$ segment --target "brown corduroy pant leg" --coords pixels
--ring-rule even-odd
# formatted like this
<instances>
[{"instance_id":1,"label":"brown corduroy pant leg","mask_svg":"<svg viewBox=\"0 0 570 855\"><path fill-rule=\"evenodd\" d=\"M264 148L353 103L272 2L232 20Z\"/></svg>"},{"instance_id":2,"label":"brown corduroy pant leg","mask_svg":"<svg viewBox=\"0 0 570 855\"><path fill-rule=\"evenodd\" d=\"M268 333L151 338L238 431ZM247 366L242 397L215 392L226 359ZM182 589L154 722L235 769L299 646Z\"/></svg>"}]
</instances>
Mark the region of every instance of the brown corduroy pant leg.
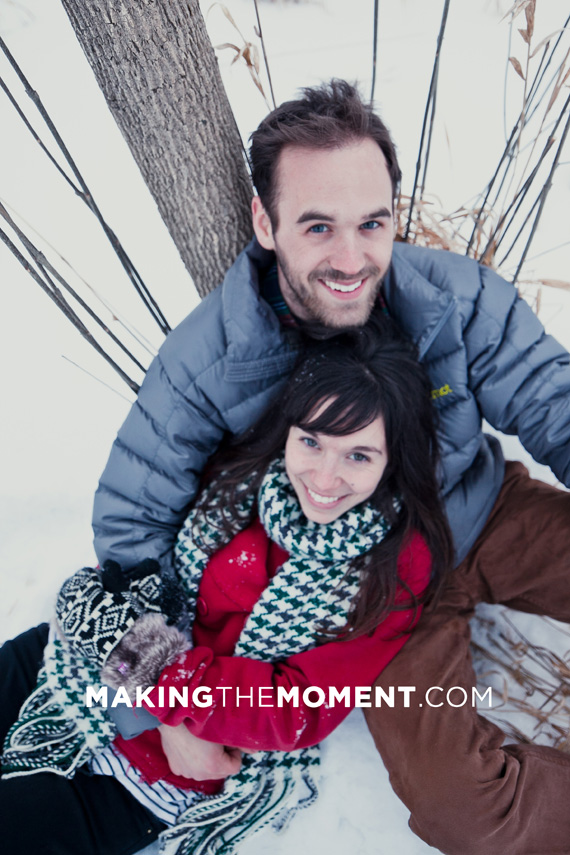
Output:
<instances>
[{"instance_id":1,"label":"brown corduroy pant leg","mask_svg":"<svg viewBox=\"0 0 570 855\"><path fill-rule=\"evenodd\" d=\"M390 776L393 789L411 811L410 828L425 841L447 855L559 855L570 852L570 756L546 747L523 745L503 745L503 732L479 714L471 704L472 688L477 684L471 663L469 621L478 602L497 603L570 622L570 494L530 478L521 463L508 463L503 488L483 531L465 560L452 572L435 607L425 611L410 640L376 682L388 694L390 686L415 686L408 709L403 706L404 694L397 692L394 707L384 704L367 710L367 723ZM430 693L431 703L441 703L450 687L463 687L469 696L466 705L430 707L425 701L425 691L434 686L444 689ZM462 693L457 689L450 695L453 703L461 703Z\"/></svg>"}]
</instances>

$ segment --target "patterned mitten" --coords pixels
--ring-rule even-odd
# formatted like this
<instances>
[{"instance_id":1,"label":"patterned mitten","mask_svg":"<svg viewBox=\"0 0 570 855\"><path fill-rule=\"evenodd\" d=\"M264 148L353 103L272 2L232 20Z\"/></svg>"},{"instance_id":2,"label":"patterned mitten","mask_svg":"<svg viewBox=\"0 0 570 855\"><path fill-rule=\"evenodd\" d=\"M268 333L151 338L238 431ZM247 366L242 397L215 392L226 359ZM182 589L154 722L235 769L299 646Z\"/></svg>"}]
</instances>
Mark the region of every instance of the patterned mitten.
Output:
<instances>
[{"instance_id":1,"label":"patterned mitten","mask_svg":"<svg viewBox=\"0 0 570 855\"><path fill-rule=\"evenodd\" d=\"M134 624L145 609L131 592L125 591L110 592L104 589L98 570L90 568L83 568L67 580L61 588L56 605L56 616L61 629L70 646L77 652L101 667L113 649Z\"/></svg>"},{"instance_id":2,"label":"patterned mitten","mask_svg":"<svg viewBox=\"0 0 570 855\"><path fill-rule=\"evenodd\" d=\"M148 558L126 571L122 571L119 565L115 562L110 560L105 562L102 577L103 586L108 591L118 593L128 591L136 597L145 612L157 612L166 617L168 625L175 624L182 620L187 615L187 607L184 595L176 579L165 574L160 575L160 565L156 560Z\"/></svg>"},{"instance_id":3,"label":"patterned mitten","mask_svg":"<svg viewBox=\"0 0 570 855\"><path fill-rule=\"evenodd\" d=\"M109 560L105 562L101 576L101 582L106 591L113 593L119 593L130 592L140 604L143 611L161 611L161 594L162 584L159 572L161 567L155 559L145 559L138 565L124 572L116 561Z\"/></svg>"}]
</instances>

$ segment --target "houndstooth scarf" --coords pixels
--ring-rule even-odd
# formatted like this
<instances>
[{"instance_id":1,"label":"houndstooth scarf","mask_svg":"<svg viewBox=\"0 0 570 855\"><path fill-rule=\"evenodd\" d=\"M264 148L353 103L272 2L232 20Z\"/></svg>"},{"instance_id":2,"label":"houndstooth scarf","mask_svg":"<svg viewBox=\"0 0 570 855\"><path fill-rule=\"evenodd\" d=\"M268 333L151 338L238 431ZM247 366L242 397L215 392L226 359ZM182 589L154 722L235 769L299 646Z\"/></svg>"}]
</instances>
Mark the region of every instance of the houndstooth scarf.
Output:
<instances>
[{"instance_id":1,"label":"houndstooth scarf","mask_svg":"<svg viewBox=\"0 0 570 855\"><path fill-rule=\"evenodd\" d=\"M318 524L305 518L285 471L282 458L271 463L261 485L258 497L260 519L269 537L289 553L289 558L270 582L249 615L233 654L266 661L278 661L311 648L322 629L343 628L359 585L359 575L351 566L353 559L367 552L386 535L389 527L382 515L369 505L356 507L328 524ZM297 809L307 806L317 797L318 746L291 752L270 751L243 755L241 772L227 779L221 793L213 796L197 795L195 801L180 815L175 825L161 834L161 851L178 855L229 855L246 836L268 825L282 829ZM22 709L19 721L8 734L3 761L10 774L25 774L34 771L52 771L70 777L78 766L114 739L115 732L104 708L82 706L85 688L97 683L98 673L87 660L72 656L66 646L56 638L49 643L36 690ZM188 600L189 614L194 618L200 581L212 550L226 545L221 533L219 507L190 511L175 546L175 567ZM255 498L244 484L238 514L247 524Z\"/></svg>"},{"instance_id":2,"label":"houndstooth scarf","mask_svg":"<svg viewBox=\"0 0 570 855\"><path fill-rule=\"evenodd\" d=\"M305 518L281 458L270 464L258 495L259 516L269 538L289 552L289 558L267 586L250 614L234 650L234 655L272 662L282 660L315 646L317 635L324 630L345 626L350 608L359 588L359 574L351 565L354 559L367 552L386 535L389 527L380 513L370 505L356 507L328 524L319 524ZM310 805L318 795L319 750L316 746L289 752L265 751L243 756L241 772L227 779L220 794L199 799L183 812L173 828L163 833L165 845L182 840L176 855L209 855L213 853L232 853L244 838L268 825L281 830L298 809ZM177 569L190 601L195 604L203 568L207 560L207 548L216 545L218 516L197 528L195 517L191 513L179 536L175 551ZM246 514L252 498L246 496L241 511Z\"/></svg>"}]
</instances>

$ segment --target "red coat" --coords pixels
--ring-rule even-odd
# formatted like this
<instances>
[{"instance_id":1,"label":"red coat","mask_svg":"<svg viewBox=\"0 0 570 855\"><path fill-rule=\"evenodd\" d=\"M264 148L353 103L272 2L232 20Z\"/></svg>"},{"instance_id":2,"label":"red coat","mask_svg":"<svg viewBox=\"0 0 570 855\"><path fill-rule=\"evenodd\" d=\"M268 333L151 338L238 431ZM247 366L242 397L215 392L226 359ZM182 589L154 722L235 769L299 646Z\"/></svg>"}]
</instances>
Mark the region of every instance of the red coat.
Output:
<instances>
[{"instance_id":1,"label":"red coat","mask_svg":"<svg viewBox=\"0 0 570 855\"><path fill-rule=\"evenodd\" d=\"M150 711L167 725L174 726L184 722L194 734L209 741L250 750L292 750L316 744L333 731L351 711L344 703L311 707L286 703L281 707L259 705L258 687L299 687L300 697L308 686L322 687L328 695L329 687L371 686L379 674L403 646L409 636L398 634L410 629L414 621L413 610L392 611L371 636L327 643L274 664L232 655L237 640L250 612L271 578L288 557L286 552L269 540L260 522L256 522L210 559L201 581L193 633L194 647L164 671L150 698L155 705ZM150 730L129 741L117 737L116 744L150 783L164 779L182 787L214 793L219 787L218 783L198 783L172 774L162 749L158 730ZM399 577L419 596L429 582L431 561L425 541L417 533L402 552L398 562ZM190 701L188 706L158 706L158 686L189 687L189 696L200 686L210 687L213 700L212 706L201 708ZM271 690L267 689L261 703L271 703ZM253 689L253 705L242 697ZM239 687L242 699L237 705L235 687ZM396 600L407 595L401 589ZM232 688L226 691L224 700L223 686Z\"/></svg>"}]
</instances>

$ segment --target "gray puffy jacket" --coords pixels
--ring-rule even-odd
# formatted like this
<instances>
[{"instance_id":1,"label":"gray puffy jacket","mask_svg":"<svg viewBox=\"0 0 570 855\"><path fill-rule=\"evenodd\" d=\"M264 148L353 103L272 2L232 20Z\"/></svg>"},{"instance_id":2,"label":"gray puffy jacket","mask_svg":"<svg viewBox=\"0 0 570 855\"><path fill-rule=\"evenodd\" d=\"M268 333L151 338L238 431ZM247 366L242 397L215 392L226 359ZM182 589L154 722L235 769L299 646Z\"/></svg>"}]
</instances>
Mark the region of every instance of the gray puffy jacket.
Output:
<instances>
[{"instance_id":1,"label":"gray puffy jacket","mask_svg":"<svg viewBox=\"0 0 570 855\"><path fill-rule=\"evenodd\" d=\"M384 290L390 313L407 335L415 341L432 380L434 405L439 409L443 493L459 560L468 552L491 510L503 479L504 461L498 441L482 432L482 417L503 433L517 434L536 461L549 465L562 482L570 487L570 355L547 334L527 304L517 296L516 289L493 272L464 257L446 252L397 244ZM240 433L257 418L280 389L295 360L296 335L285 330L267 303L259 295L259 272L274 260L254 240L238 258L220 287L210 294L167 338L147 374L137 400L119 432L96 494L94 509L95 548L100 562L112 557L126 569L146 557L158 557L165 568L170 566L172 547L208 457L213 454L224 432Z\"/></svg>"}]
</instances>

